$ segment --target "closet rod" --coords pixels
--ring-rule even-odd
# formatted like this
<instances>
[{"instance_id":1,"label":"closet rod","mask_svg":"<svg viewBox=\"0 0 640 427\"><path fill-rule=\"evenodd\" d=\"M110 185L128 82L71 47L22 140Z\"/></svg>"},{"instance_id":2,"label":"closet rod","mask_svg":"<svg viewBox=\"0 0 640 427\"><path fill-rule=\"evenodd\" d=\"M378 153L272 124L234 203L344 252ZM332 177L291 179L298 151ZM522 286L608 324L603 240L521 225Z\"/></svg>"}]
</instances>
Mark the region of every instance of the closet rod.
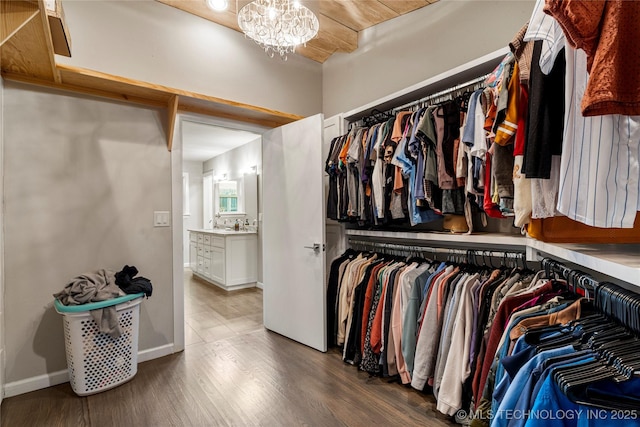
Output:
<instances>
[{"instance_id":1,"label":"closet rod","mask_svg":"<svg viewBox=\"0 0 640 427\"><path fill-rule=\"evenodd\" d=\"M396 112L428 101L451 93L485 81L491 74L487 74L461 84L455 86L427 96L418 100L393 108L392 112Z\"/></svg>"},{"instance_id":2,"label":"closet rod","mask_svg":"<svg viewBox=\"0 0 640 427\"><path fill-rule=\"evenodd\" d=\"M588 284L594 289L598 288L600 286L600 282L596 280L587 273L569 267L557 261L550 258L544 258L541 263L542 267L547 273L554 272L559 274L566 280L570 282L573 281L579 281L581 285Z\"/></svg>"},{"instance_id":3,"label":"closet rod","mask_svg":"<svg viewBox=\"0 0 640 427\"><path fill-rule=\"evenodd\" d=\"M407 245L391 243L386 243L362 240L355 240L349 239L349 244L357 246L368 247L376 249L386 249L397 250L407 252L429 252L435 254L470 255L477 255L498 258L519 258L523 256L524 252L504 251L488 251L469 249L440 248L425 246Z\"/></svg>"}]
</instances>

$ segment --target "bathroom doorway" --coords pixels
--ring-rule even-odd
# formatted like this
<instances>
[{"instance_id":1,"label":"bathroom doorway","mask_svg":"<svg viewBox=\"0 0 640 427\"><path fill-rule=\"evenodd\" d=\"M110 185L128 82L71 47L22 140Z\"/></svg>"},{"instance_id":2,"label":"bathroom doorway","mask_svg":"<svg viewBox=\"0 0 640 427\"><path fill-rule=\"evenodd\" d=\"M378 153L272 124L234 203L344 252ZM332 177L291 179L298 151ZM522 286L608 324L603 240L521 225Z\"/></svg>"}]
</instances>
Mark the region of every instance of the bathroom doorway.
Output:
<instances>
[{"instance_id":1,"label":"bathroom doorway","mask_svg":"<svg viewBox=\"0 0 640 427\"><path fill-rule=\"evenodd\" d=\"M181 115L177 132L181 141L183 194L182 255L184 271L184 347L213 342L263 328L261 280L262 276L260 219L261 205L261 188L260 175L262 167L261 138L262 128L224 120ZM225 244L217 245L212 242L223 242L229 232L240 227L242 232L247 232L247 238L255 238L255 251L238 258L236 245L233 252L225 255ZM255 279L240 285L229 276L234 268L242 270L246 257L255 258ZM227 270L226 281L223 267L216 259L226 260ZM207 237L206 244L197 241L197 235ZM216 268L222 268L223 274L216 273ZM229 238L236 239L238 234L231 234Z\"/></svg>"}]
</instances>

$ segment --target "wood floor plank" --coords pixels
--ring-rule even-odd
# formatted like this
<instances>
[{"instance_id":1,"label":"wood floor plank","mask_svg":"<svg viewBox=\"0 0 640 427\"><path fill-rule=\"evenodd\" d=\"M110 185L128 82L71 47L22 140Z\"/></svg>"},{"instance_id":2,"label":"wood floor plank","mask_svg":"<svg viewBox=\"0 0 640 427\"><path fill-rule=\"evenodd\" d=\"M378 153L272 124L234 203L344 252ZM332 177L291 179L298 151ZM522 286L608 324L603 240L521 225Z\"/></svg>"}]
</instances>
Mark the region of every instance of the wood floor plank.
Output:
<instances>
[{"instance_id":1,"label":"wood floor plank","mask_svg":"<svg viewBox=\"0 0 640 427\"><path fill-rule=\"evenodd\" d=\"M114 389L86 397L78 397L72 391L68 383L3 400L1 411L1 426L295 426L406 426L449 427L453 425L447 417L436 414L434 397L381 378L372 377L353 366L343 363L337 350L322 353L262 328L262 291L255 289L227 292L193 279L189 273L185 278L185 303L187 346L184 352L139 364L137 375L131 381Z\"/></svg>"}]
</instances>

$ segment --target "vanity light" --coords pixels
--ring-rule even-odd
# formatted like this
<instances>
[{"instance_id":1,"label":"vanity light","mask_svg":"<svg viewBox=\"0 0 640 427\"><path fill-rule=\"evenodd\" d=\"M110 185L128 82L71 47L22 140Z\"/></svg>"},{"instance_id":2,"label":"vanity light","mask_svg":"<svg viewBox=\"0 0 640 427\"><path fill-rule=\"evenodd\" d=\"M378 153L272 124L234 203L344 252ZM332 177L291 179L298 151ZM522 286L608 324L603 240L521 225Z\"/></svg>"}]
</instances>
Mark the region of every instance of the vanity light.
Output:
<instances>
[{"instance_id":1,"label":"vanity light","mask_svg":"<svg viewBox=\"0 0 640 427\"><path fill-rule=\"evenodd\" d=\"M228 7L228 1L226 0L206 0L206 3L209 8L213 10L218 12L226 10Z\"/></svg>"},{"instance_id":2,"label":"vanity light","mask_svg":"<svg viewBox=\"0 0 640 427\"><path fill-rule=\"evenodd\" d=\"M257 172L257 166L255 165L251 166L250 166L241 171L241 173L248 174L256 174Z\"/></svg>"}]
</instances>

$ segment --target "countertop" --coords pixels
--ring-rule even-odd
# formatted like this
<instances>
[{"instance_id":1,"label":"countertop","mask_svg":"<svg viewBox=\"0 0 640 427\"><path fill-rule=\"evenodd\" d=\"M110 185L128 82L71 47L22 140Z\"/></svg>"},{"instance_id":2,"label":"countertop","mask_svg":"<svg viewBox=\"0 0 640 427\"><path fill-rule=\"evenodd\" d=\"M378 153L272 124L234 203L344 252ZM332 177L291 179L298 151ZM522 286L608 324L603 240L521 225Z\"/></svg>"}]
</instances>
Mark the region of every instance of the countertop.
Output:
<instances>
[{"instance_id":1,"label":"countertop","mask_svg":"<svg viewBox=\"0 0 640 427\"><path fill-rule=\"evenodd\" d=\"M188 231L198 232L203 233L228 236L229 235L238 235L257 234L257 231L236 231L232 229L229 230L225 229L212 229L207 230L203 229L188 229Z\"/></svg>"}]
</instances>

